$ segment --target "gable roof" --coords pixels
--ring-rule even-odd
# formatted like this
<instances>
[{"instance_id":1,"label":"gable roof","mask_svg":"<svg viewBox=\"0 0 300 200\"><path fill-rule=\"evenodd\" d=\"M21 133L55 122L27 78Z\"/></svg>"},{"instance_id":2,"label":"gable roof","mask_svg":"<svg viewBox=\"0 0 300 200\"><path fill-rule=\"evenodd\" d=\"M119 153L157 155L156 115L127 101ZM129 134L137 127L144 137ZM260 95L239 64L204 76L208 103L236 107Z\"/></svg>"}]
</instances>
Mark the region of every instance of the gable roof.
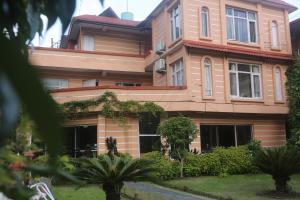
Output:
<instances>
[{"instance_id":1,"label":"gable roof","mask_svg":"<svg viewBox=\"0 0 300 200\"><path fill-rule=\"evenodd\" d=\"M76 22L92 22L106 24L110 24L122 26L135 27L137 27L138 24L140 24L140 21L127 20L116 18L108 17L104 16L86 15L79 15L81 16L74 17L72 21L72 24Z\"/></svg>"},{"instance_id":2,"label":"gable roof","mask_svg":"<svg viewBox=\"0 0 300 200\"><path fill-rule=\"evenodd\" d=\"M110 6L109 8L108 8L100 14L98 15L101 16L114 18L118 18L116 19L120 18L118 16Z\"/></svg>"}]
</instances>

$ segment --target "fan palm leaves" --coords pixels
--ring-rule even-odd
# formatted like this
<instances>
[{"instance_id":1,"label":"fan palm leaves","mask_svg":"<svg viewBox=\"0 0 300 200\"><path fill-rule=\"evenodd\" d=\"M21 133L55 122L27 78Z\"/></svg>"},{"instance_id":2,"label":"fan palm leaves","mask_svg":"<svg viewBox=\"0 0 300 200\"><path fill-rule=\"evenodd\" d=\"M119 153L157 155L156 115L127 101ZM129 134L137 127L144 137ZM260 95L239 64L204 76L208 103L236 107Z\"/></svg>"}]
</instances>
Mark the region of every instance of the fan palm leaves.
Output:
<instances>
[{"instance_id":1,"label":"fan palm leaves","mask_svg":"<svg viewBox=\"0 0 300 200\"><path fill-rule=\"evenodd\" d=\"M96 158L84 159L81 164L81 169L79 175L79 177L89 183L93 184L102 185L102 188L106 194L106 200L120 200L120 193L125 181L139 181L148 180L151 178L149 174L154 170L148 167L147 163L138 159L133 159L126 157L109 156L105 155L100 158Z\"/></svg>"},{"instance_id":2,"label":"fan palm leaves","mask_svg":"<svg viewBox=\"0 0 300 200\"><path fill-rule=\"evenodd\" d=\"M294 148L280 147L278 148L271 148L265 149L259 152L256 157L255 162L256 166L263 172L271 175L275 182L276 190L278 192L286 193L290 191L290 189L288 186L288 182L292 174L299 172L300 168L300 154L298 150Z\"/></svg>"}]
</instances>

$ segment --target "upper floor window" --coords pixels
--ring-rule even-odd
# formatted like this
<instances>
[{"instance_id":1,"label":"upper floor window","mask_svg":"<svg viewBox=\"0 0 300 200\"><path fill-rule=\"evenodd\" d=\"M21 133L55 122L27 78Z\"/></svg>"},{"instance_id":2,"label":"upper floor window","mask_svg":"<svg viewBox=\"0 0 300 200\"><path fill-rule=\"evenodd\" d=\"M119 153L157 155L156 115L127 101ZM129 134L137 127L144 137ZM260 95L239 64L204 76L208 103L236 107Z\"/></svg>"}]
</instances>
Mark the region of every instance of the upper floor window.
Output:
<instances>
[{"instance_id":1,"label":"upper floor window","mask_svg":"<svg viewBox=\"0 0 300 200\"><path fill-rule=\"evenodd\" d=\"M181 13L180 9L180 5L179 4L173 8L171 12L171 31L172 41L174 41L180 37L181 35L181 18L180 13Z\"/></svg>"},{"instance_id":2,"label":"upper floor window","mask_svg":"<svg viewBox=\"0 0 300 200\"><path fill-rule=\"evenodd\" d=\"M257 43L257 19L256 14L255 12L247 11L229 7L226 8L227 24L227 36L228 40L232 40L241 42L250 43Z\"/></svg>"},{"instance_id":3,"label":"upper floor window","mask_svg":"<svg viewBox=\"0 0 300 200\"><path fill-rule=\"evenodd\" d=\"M209 11L207 7L202 7L201 12L201 36L205 37L209 37Z\"/></svg>"},{"instance_id":4,"label":"upper floor window","mask_svg":"<svg viewBox=\"0 0 300 200\"><path fill-rule=\"evenodd\" d=\"M83 38L82 50L89 51L94 51L95 41L94 42L94 37L89 35L84 35Z\"/></svg>"},{"instance_id":5,"label":"upper floor window","mask_svg":"<svg viewBox=\"0 0 300 200\"><path fill-rule=\"evenodd\" d=\"M271 30L272 34L271 32L272 36L271 36L272 38L272 48L279 48L279 38L278 29L278 25L276 21L272 21L271 26Z\"/></svg>"},{"instance_id":6,"label":"upper floor window","mask_svg":"<svg viewBox=\"0 0 300 200\"><path fill-rule=\"evenodd\" d=\"M48 89L51 90L59 89L68 88L68 80L62 79L54 79L47 78L43 79L44 86Z\"/></svg>"},{"instance_id":7,"label":"upper floor window","mask_svg":"<svg viewBox=\"0 0 300 200\"><path fill-rule=\"evenodd\" d=\"M212 84L212 65L210 59L206 58L204 60L204 76L205 92L205 96L207 97L211 97L213 95L212 86L213 82Z\"/></svg>"},{"instance_id":8,"label":"upper floor window","mask_svg":"<svg viewBox=\"0 0 300 200\"><path fill-rule=\"evenodd\" d=\"M90 79L92 80L83 80L82 85L83 83L83 87L93 87L98 86L99 82L99 81L95 79Z\"/></svg>"},{"instance_id":9,"label":"upper floor window","mask_svg":"<svg viewBox=\"0 0 300 200\"><path fill-rule=\"evenodd\" d=\"M229 64L230 76L230 86L231 96L235 97L246 98L261 98L262 94L261 93L261 70L259 65L252 64L236 63L231 63Z\"/></svg>"},{"instance_id":10,"label":"upper floor window","mask_svg":"<svg viewBox=\"0 0 300 200\"><path fill-rule=\"evenodd\" d=\"M276 67L275 70L275 81L274 79L275 83L275 100L278 101L283 101L282 86L281 71L279 67Z\"/></svg>"},{"instance_id":11,"label":"upper floor window","mask_svg":"<svg viewBox=\"0 0 300 200\"><path fill-rule=\"evenodd\" d=\"M143 84L139 83L125 82L118 82L114 84L117 86L140 86Z\"/></svg>"},{"instance_id":12,"label":"upper floor window","mask_svg":"<svg viewBox=\"0 0 300 200\"><path fill-rule=\"evenodd\" d=\"M183 62L181 58L180 60L176 61L172 66L172 74L173 86L183 86L184 79Z\"/></svg>"}]
</instances>

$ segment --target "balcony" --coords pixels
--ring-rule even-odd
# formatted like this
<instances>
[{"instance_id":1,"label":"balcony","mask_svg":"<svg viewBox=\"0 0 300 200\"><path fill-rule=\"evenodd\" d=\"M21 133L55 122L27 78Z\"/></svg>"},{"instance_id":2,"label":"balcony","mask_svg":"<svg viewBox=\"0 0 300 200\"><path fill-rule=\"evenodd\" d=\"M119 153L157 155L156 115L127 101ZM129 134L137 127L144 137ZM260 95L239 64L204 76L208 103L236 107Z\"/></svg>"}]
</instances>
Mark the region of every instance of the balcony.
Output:
<instances>
[{"instance_id":1,"label":"balcony","mask_svg":"<svg viewBox=\"0 0 300 200\"><path fill-rule=\"evenodd\" d=\"M111 71L126 72L141 73L145 73L145 60L143 56L127 54L100 52L85 51L64 49L50 48L46 48L38 47L30 51L29 55L30 61L34 66L47 68L48 67L59 69L82 70L88 70Z\"/></svg>"}]
</instances>

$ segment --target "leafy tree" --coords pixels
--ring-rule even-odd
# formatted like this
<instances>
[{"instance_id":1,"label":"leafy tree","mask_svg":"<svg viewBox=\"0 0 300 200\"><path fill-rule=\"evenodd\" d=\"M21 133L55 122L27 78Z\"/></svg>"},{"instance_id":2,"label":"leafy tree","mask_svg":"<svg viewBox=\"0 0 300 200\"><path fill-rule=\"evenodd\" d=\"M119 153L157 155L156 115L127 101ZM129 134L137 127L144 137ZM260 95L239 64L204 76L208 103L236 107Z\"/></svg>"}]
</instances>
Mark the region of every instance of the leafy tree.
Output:
<instances>
[{"instance_id":1,"label":"leafy tree","mask_svg":"<svg viewBox=\"0 0 300 200\"><path fill-rule=\"evenodd\" d=\"M287 74L288 81L287 82L287 89L289 101L289 118L288 123L289 121L290 135L291 133L289 142L294 145L298 145L300 146L300 98L300 56L298 56L293 66L288 69Z\"/></svg>"},{"instance_id":2,"label":"leafy tree","mask_svg":"<svg viewBox=\"0 0 300 200\"><path fill-rule=\"evenodd\" d=\"M57 115L55 103L49 95L45 91L38 77L36 70L32 67L28 61L28 45L36 33L41 33L43 25L41 18L42 13L48 18L48 25L47 29L53 25L58 18L62 23L64 32L68 26L75 8L76 0L0 0L0 43L1 45L0 60L0 150L3 148L8 137L12 134L19 115L20 104L34 122L38 133L46 144L49 154L49 172L54 173L56 170L56 158L60 151L61 147L61 129ZM7 177L7 184L0 183L0 190L4 192L8 197L15 199L20 199L25 198L23 194L27 194L22 187L21 180L6 166L6 162L0 162L0 177Z\"/></svg>"},{"instance_id":3,"label":"leafy tree","mask_svg":"<svg viewBox=\"0 0 300 200\"><path fill-rule=\"evenodd\" d=\"M195 139L198 132L198 130L196 126L192 121L190 118L189 118L181 116L177 117L173 117L161 123L159 127L158 126L158 131L166 140L167 145L170 147L170 156L180 161L181 163L181 177L183 177L183 170L185 159L185 158L189 152L189 146L194 139Z\"/></svg>"},{"instance_id":4,"label":"leafy tree","mask_svg":"<svg viewBox=\"0 0 300 200\"><path fill-rule=\"evenodd\" d=\"M299 172L300 168L300 154L298 150L294 148L281 147L277 148L271 148L260 151L257 155L255 159L255 163L258 168L263 172L271 175L274 181L275 181L276 191L282 193L288 193L290 190L288 183L292 174Z\"/></svg>"},{"instance_id":5,"label":"leafy tree","mask_svg":"<svg viewBox=\"0 0 300 200\"><path fill-rule=\"evenodd\" d=\"M103 158L96 158L84 159L81 163L81 169L79 173L79 177L89 183L94 184L101 185L103 189L106 194L106 200L120 200L121 189L124 185L124 181L139 181L148 180L152 178L149 174L154 170L152 168L146 167L149 165L138 159L132 159L128 157L121 157L104 155Z\"/></svg>"}]
</instances>

